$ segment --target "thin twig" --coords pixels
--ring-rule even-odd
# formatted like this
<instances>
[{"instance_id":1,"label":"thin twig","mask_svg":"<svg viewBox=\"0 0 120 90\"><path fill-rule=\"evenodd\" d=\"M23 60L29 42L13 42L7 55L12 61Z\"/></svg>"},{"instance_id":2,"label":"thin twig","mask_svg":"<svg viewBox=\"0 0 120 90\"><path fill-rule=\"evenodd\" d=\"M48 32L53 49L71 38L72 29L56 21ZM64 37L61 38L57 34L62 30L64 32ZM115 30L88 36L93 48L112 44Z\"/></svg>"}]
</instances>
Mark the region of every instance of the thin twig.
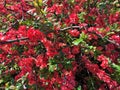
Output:
<instances>
[{"instance_id":1,"label":"thin twig","mask_svg":"<svg viewBox=\"0 0 120 90\"><path fill-rule=\"evenodd\" d=\"M0 87L0 90L5 90L5 87Z\"/></svg>"},{"instance_id":2,"label":"thin twig","mask_svg":"<svg viewBox=\"0 0 120 90\"><path fill-rule=\"evenodd\" d=\"M3 0L3 4L5 9L11 12L14 12L14 13L10 13L16 18L17 18L15 15L15 12L15 11L6 7L6 3L7 5L6 0Z\"/></svg>"},{"instance_id":3,"label":"thin twig","mask_svg":"<svg viewBox=\"0 0 120 90\"><path fill-rule=\"evenodd\" d=\"M113 40L105 39L107 41L110 43L111 43L119 47L120 47L120 45L114 41ZM98 34L95 32L90 32L95 34L102 39L104 39L104 37L102 35Z\"/></svg>"},{"instance_id":4,"label":"thin twig","mask_svg":"<svg viewBox=\"0 0 120 90\"><path fill-rule=\"evenodd\" d=\"M5 34L11 29L13 28L11 27L7 28L7 29L3 34L3 35L7 35Z\"/></svg>"},{"instance_id":5,"label":"thin twig","mask_svg":"<svg viewBox=\"0 0 120 90\"><path fill-rule=\"evenodd\" d=\"M21 23L24 19L24 17L23 6L22 1L21 4L22 8L21 6L22 10L22 14Z\"/></svg>"},{"instance_id":6,"label":"thin twig","mask_svg":"<svg viewBox=\"0 0 120 90\"><path fill-rule=\"evenodd\" d=\"M87 71L87 72L89 76L90 81L93 88L95 90L95 88L92 78L91 79L90 74L88 70Z\"/></svg>"},{"instance_id":7,"label":"thin twig","mask_svg":"<svg viewBox=\"0 0 120 90\"><path fill-rule=\"evenodd\" d=\"M67 28L60 29L60 31L63 31L71 29L83 29L79 26L71 26L69 27L65 27Z\"/></svg>"}]
</instances>

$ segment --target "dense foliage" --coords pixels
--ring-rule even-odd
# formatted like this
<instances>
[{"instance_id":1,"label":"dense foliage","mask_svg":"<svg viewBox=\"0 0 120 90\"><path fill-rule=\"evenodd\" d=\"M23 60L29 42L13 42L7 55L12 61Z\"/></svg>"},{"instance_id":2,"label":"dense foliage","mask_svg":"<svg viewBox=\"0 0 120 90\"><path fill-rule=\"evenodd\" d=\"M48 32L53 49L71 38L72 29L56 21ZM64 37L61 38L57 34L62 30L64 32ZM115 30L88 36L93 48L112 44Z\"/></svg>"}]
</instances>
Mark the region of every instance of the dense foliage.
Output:
<instances>
[{"instance_id":1,"label":"dense foliage","mask_svg":"<svg viewBox=\"0 0 120 90\"><path fill-rule=\"evenodd\" d=\"M0 90L47 90L120 90L120 0L0 0Z\"/></svg>"}]
</instances>

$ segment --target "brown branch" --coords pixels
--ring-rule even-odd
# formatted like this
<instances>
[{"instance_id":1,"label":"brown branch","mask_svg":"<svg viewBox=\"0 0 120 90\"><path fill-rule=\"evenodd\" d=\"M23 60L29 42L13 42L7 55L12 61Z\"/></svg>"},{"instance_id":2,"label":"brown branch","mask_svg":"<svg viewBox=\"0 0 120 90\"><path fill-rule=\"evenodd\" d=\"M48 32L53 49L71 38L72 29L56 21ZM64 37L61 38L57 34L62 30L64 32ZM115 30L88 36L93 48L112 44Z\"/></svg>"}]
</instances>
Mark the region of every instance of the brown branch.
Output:
<instances>
[{"instance_id":1,"label":"brown branch","mask_svg":"<svg viewBox=\"0 0 120 90\"><path fill-rule=\"evenodd\" d=\"M69 27L65 27L67 28L60 29L60 31L63 31L71 29L83 29L79 26L71 26Z\"/></svg>"},{"instance_id":2,"label":"brown branch","mask_svg":"<svg viewBox=\"0 0 120 90\"><path fill-rule=\"evenodd\" d=\"M5 34L11 29L13 28L11 26L8 28L7 29L3 34L3 35L7 35Z\"/></svg>"},{"instance_id":3,"label":"brown branch","mask_svg":"<svg viewBox=\"0 0 120 90\"><path fill-rule=\"evenodd\" d=\"M111 40L107 39L106 38L107 41L118 46L119 48L120 46L118 43L117 43Z\"/></svg>"},{"instance_id":4,"label":"brown branch","mask_svg":"<svg viewBox=\"0 0 120 90\"><path fill-rule=\"evenodd\" d=\"M20 38L11 40L4 41L0 41L0 45L11 43L16 42L18 42L22 40L27 40L29 38L25 37Z\"/></svg>"},{"instance_id":5,"label":"brown branch","mask_svg":"<svg viewBox=\"0 0 120 90\"><path fill-rule=\"evenodd\" d=\"M87 26L83 27L77 26L69 26L71 27L67 27L59 30L62 31L63 31L71 29L81 29L85 28L87 30L86 27L89 27ZM114 41L112 40L106 39L107 42L108 40L108 42L113 44L119 47L120 47L120 45ZM98 34L95 32L90 32L88 31L90 33L96 34L99 38L103 39L104 37L102 35Z\"/></svg>"},{"instance_id":6,"label":"brown branch","mask_svg":"<svg viewBox=\"0 0 120 90\"><path fill-rule=\"evenodd\" d=\"M110 43L111 43L119 47L120 47L120 45L114 41L113 40L105 39L107 41ZM104 37L102 35L98 34L95 32L89 32L95 34L102 39L104 39Z\"/></svg>"},{"instance_id":7,"label":"brown branch","mask_svg":"<svg viewBox=\"0 0 120 90\"><path fill-rule=\"evenodd\" d=\"M5 87L0 87L0 90L5 90Z\"/></svg>"}]
</instances>

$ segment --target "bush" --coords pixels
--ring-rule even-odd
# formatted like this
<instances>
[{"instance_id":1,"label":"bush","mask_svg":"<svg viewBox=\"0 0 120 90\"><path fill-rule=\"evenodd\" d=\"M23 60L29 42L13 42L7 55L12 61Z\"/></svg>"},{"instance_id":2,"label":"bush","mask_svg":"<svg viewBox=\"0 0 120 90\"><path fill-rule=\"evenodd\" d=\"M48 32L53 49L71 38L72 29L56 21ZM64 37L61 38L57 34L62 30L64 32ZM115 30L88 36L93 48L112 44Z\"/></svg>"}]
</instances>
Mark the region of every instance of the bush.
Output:
<instances>
[{"instance_id":1,"label":"bush","mask_svg":"<svg viewBox=\"0 0 120 90\"><path fill-rule=\"evenodd\" d=\"M0 10L1 8L0 17L0 88L7 90L69 90L120 90L120 28L120 9L119 0L2 0L0 3Z\"/></svg>"}]
</instances>

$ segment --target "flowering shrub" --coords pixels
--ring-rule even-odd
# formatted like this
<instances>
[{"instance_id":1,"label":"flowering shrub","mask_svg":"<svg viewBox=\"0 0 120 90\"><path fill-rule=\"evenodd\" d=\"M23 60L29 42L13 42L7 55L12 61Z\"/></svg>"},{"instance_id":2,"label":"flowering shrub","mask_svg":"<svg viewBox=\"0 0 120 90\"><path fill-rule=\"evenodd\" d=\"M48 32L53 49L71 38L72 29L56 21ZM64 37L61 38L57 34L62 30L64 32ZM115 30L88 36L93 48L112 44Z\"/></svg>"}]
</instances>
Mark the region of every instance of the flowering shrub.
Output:
<instances>
[{"instance_id":1,"label":"flowering shrub","mask_svg":"<svg viewBox=\"0 0 120 90\"><path fill-rule=\"evenodd\" d=\"M0 7L1 10L0 15L0 89L11 90L58 90L120 90L120 28L120 9L119 0L57 0L0 0Z\"/></svg>"}]
</instances>

